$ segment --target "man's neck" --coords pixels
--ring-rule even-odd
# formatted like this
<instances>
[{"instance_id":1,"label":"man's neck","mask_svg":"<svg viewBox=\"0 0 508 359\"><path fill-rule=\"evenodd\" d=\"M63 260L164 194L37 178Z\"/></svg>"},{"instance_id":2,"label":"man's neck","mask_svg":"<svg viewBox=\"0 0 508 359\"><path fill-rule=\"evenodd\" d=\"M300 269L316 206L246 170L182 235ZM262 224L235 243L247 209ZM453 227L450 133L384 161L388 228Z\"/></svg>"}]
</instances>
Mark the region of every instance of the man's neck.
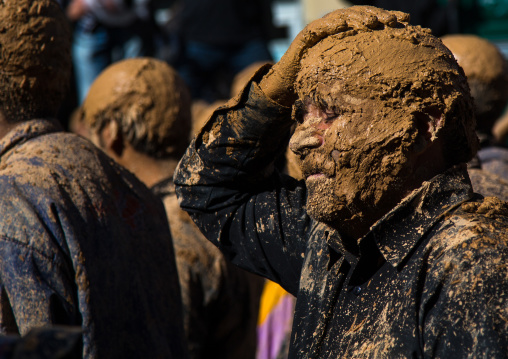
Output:
<instances>
[{"instance_id":1,"label":"man's neck","mask_svg":"<svg viewBox=\"0 0 508 359\"><path fill-rule=\"evenodd\" d=\"M161 181L167 178L172 177L178 163L177 159L157 159L133 150L126 150L131 153L125 153L126 156L122 156L123 158L117 161L132 172L149 188Z\"/></svg>"}]
</instances>

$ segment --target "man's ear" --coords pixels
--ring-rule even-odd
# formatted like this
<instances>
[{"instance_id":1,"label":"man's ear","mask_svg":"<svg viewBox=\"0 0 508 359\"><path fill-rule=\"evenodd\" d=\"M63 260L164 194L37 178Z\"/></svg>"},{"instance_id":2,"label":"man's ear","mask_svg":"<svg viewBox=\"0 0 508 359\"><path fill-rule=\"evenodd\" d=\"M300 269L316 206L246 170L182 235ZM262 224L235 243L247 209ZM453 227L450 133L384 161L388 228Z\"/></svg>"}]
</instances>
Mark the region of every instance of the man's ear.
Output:
<instances>
[{"instance_id":1,"label":"man's ear","mask_svg":"<svg viewBox=\"0 0 508 359\"><path fill-rule=\"evenodd\" d=\"M415 114L416 125L418 132L418 137L416 143L415 150L418 154L424 151L429 147L437 140L438 134L444 123L442 114L440 110L434 107L430 107L423 112L419 112Z\"/></svg>"},{"instance_id":2,"label":"man's ear","mask_svg":"<svg viewBox=\"0 0 508 359\"><path fill-rule=\"evenodd\" d=\"M117 122L118 121L111 120L106 124L102 130L99 135L100 142L100 146L104 149L107 154L112 154L116 157L121 157L124 150L124 146L123 135Z\"/></svg>"}]
</instances>

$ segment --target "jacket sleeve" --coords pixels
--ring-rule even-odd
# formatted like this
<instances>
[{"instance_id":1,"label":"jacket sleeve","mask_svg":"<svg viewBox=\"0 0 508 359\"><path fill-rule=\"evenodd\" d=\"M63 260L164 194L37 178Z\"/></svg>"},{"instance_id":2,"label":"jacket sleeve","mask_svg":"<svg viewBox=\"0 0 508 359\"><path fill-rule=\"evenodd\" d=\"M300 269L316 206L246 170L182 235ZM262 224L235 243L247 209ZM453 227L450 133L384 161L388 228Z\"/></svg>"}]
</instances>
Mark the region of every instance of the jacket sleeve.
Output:
<instances>
[{"instance_id":1,"label":"jacket sleeve","mask_svg":"<svg viewBox=\"0 0 508 359\"><path fill-rule=\"evenodd\" d=\"M208 239L214 243L234 264L277 282L291 293L296 294L305 250L310 220L305 211L306 193L304 183L274 171L274 162L286 149L291 121L289 108L283 108L266 97L256 82L267 68L262 68L242 92L223 107L217 109L190 146L181 161L175 174L176 191L182 208L188 212Z\"/></svg>"},{"instance_id":2,"label":"jacket sleeve","mask_svg":"<svg viewBox=\"0 0 508 359\"><path fill-rule=\"evenodd\" d=\"M78 307L72 275L67 264L62 261L62 257L49 258L23 243L3 236L0 240L0 298L0 333L18 333L24 336L31 328L45 326L49 323L56 325L81 325L80 317L76 310Z\"/></svg>"},{"instance_id":3,"label":"jacket sleeve","mask_svg":"<svg viewBox=\"0 0 508 359\"><path fill-rule=\"evenodd\" d=\"M430 253L425 288L422 297L420 312L420 328L422 328L422 342L426 358L498 358L505 357L508 347L508 268L506 264L508 260L508 249L503 226L496 228L496 222L487 223L475 222L474 228L463 230L459 225L466 221L462 220L455 225L450 226L446 234L447 250Z\"/></svg>"}]
</instances>

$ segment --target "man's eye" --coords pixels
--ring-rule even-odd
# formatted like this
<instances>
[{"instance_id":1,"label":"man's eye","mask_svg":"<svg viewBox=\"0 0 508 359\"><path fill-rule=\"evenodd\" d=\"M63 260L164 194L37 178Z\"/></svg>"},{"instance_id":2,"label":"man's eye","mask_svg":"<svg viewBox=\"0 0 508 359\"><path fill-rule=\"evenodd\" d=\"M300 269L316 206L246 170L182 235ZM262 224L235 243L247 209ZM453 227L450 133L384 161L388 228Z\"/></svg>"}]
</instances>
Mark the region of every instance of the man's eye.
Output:
<instances>
[{"instance_id":1,"label":"man's eye","mask_svg":"<svg viewBox=\"0 0 508 359\"><path fill-rule=\"evenodd\" d=\"M334 112L326 112L324 118L325 121L328 122L332 122L340 115Z\"/></svg>"},{"instance_id":2,"label":"man's eye","mask_svg":"<svg viewBox=\"0 0 508 359\"><path fill-rule=\"evenodd\" d=\"M339 107L336 107L332 109L331 108L327 108L327 109L323 111L324 119L327 122L332 122L343 115L346 111L343 109Z\"/></svg>"}]
</instances>

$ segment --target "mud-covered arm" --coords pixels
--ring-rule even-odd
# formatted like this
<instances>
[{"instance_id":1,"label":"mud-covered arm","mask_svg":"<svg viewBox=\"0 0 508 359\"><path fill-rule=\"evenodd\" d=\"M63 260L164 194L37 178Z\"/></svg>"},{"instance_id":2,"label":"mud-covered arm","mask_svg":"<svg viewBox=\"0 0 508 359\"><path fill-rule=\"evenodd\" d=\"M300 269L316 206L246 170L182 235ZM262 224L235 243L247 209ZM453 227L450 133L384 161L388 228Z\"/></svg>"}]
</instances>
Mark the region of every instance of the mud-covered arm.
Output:
<instances>
[{"instance_id":1,"label":"mud-covered arm","mask_svg":"<svg viewBox=\"0 0 508 359\"><path fill-rule=\"evenodd\" d=\"M49 258L23 243L19 242L14 239L3 236L0 240L0 333L18 333L24 336L31 328L52 325L81 325L76 296L76 291L72 275L67 266L59 256Z\"/></svg>"},{"instance_id":2,"label":"mud-covered arm","mask_svg":"<svg viewBox=\"0 0 508 359\"><path fill-rule=\"evenodd\" d=\"M505 232L497 232L496 230L506 231L506 227L497 229L489 225L479 224L471 231L448 233L447 239L451 246L445 253L439 252L431 254L427 278L421 304L420 317L421 338L425 356L429 358L497 358L505 357L508 349L508 252ZM465 242L460 236L470 237ZM505 239L500 241L500 233ZM460 245L453 246L454 241Z\"/></svg>"},{"instance_id":3,"label":"mud-covered arm","mask_svg":"<svg viewBox=\"0 0 508 359\"><path fill-rule=\"evenodd\" d=\"M253 80L237 98L233 99L224 107L216 111L190 146L180 163L175 176L176 191L182 208L188 211L202 231L233 263L280 283L292 293L296 292L305 249L305 235L310 221L304 210L305 200L305 186L293 179L279 174L274 169L274 160L285 151L290 125L290 109L279 105L265 97L256 82L263 74L264 68L254 76Z\"/></svg>"}]
</instances>

